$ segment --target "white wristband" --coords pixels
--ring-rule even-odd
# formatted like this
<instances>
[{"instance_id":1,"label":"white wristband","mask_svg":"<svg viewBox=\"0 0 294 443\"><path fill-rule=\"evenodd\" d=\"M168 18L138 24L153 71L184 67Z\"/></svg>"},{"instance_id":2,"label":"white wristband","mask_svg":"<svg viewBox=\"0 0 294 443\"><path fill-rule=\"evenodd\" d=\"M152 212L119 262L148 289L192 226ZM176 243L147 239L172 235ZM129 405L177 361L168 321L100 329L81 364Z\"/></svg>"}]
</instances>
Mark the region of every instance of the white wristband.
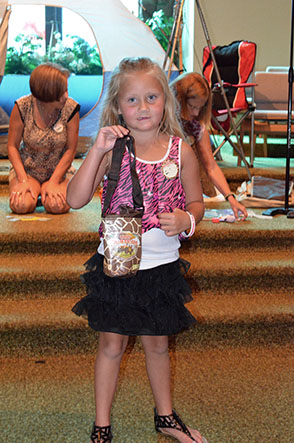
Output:
<instances>
[{"instance_id":1,"label":"white wristband","mask_svg":"<svg viewBox=\"0 0 294 443\"><path fill-rule=\"evenodd\" d=\"M190 229L188 233L187 234L184 230L181 234L184 238L188 238L192 236L195 232L196 225L195 218L189 211L186 211L190 218Z\"/></svg>"}]
</instances>

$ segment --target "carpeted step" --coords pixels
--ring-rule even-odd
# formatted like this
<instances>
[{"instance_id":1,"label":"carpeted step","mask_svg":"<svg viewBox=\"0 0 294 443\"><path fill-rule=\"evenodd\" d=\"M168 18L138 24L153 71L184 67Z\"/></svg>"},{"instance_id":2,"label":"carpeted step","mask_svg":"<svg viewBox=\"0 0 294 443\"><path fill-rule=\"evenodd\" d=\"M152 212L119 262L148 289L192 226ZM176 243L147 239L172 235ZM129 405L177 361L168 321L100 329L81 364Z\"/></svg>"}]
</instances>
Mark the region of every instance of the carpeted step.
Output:
<instances>
[{"instance_id":1,"label":"carpeted step","mask_svg":"<svg viewBox=\"0 0 294 443\"><path fill-rule=\"evenodd\" d=\"M259 229L247 231L242 229L238 230L228 229L222 223L222 229L215 228L207 229L205 222L201 222L193 239L182 244L181 255L186 251L197 254L199 250L207 250L211 249L221 251L232 251L239 248L243 249L247 248L249 255L253 249L268 250L285 250L293 254L294 242L294 230L278 229L259 230ZM97 223L92 220L92 225L93 231L83 232L70 232L71 225L68 232L39 232L35 229L39 227L40 222L25 223L28 229L26 230L21 227L22 232L12 232L0 233L0 252L8 254L12 253L37 254L41 252L45 255L50 254L69 253L84 253L88 251L89 255L95 252L99 244L98 227ZM291 219L291 224L294 223Z\"/></svg>"},{"instance_id":2,"label":"carpeted step","mask_svg":"<svg viewBox=\"0 0 294 443\"><path fill-rule=\"evenodd\" d=\"M12 329L25 329L49 327L57 329L77 328L84 327L87 323L82 319L71 312L71 309L78 299L73 297L66 299L53 298L47 299L35 299L19 300L15 301L11 300L7 301L0 301L1 321L1 331Z\"/></svg>"},{"instance_id":3,"label":"carpeted step","mask_svg":"<svg viewBox=\"0 0 294 443\"><path fill-rule=\"evenodd\" d=\"M216 325L221 324L244 324L265 322L286 323L294 319L294 293L269 293L264 292L257 294L244 294L236 296L231 294L219 295L218 294L208 297L203 294L196 294L192 302L187 304L188 308L200 323ZM65 298L52 297L42 298L42 297L17 300L0 300L1 324L1 332L8 330L24 329L49 327L58 329L63 328L82 328L86 326L86 322L82 319L72 313L71 310L82 294Z\"/></svg>"},{"instance_id":4,"label":"carpeted step","mask_svg":"<svg viewBox=\"0 0 294 443\"><path fill-rule=\"evenodd\" d=\"M87 206L78 210L71 210L70 213L57 215L44 213L44 207L38 207L34 214L19 215L11 213L7 198L0 197L1 230L0 237L0 253L12 253L51 254L63 252L70 252L74 253L78 252L89 251L89 255L96 250L99 241L98 236L98 229L100 222L100 218L101 206L99 197L95 196Z\"/></svg>"},{"instance_id":5,"label":"carpeted step","mask_svg":"<svg viewBox=\"0 0 294 443\"><path fill-rule=\"evenodd\" d=\"M286 250L252 250L236 249L232 251L201 250L198 254L183 252L182 257L191 263L191 268L189 272L188 277L193 288L197 291L218 294L246 292L248 294L258 294L259 291L267 290L271 293L277 291L283 291L286 293L294 293L294 277L293 254Z\"/></svg>"},{"instance_id":6,"label":"carpeted step","mask_svg":"<svg viewBox=\"0 0 294 443\"><path fill-rule=\"evenodd\" d=\"M213 251L232 251L238 249L246 249L250 256L251 250L258 250L267 251L283 249L294 252L294 221L283 216L278 216L269 220L252 218L243 222L229 223L214 223L204 220L197 226L195 236L187 242L182 242L181 252L188 251L195 254L199 250L211 250L213 256ZM255 210L259 215L263 210Z\"/></svg>"},{"instance_id":7,"label":"carpeted step","mask_svg":"<svg viewBox=\"0 0 294 443\"><path fill-rule=\"evenodd\" d=\"M245 181L248 182L249 180L247 172L244 167L227 167L220 162L219 164L229 184L232 191L236 192L237 188ZM285 167L273 167L263 168L255 167L250 169L251 176L259 176L272 178L280 180L285 180ZM289 172L292 179L294 176L294 168L292 167Z\"/></svg>"},{"instance_id":8,"label":"carpeted step","mask_svg":"<svg viewBox=\"0 0 294 443\"><path fill-rule=\"evenodd\" d=\"M42 252L44 254L73 253L89 251L89 256L96 249L99 241L97 232L100 221L100 200L97 194L87 206L78 210L71 210L68 214L58 215L46 214L42 207L36 209L35 213L22 216L12 214L9 208L8 197L8 186L5 185L6 195L0 195L1 232L0 237L0 252L5 253L30 253L34 254ZM202 221L197 228L196 234L193 240L183 244L182 250L189 249L196 253L200 249L212 249L226 250L247 247L249 252L252 248L267 249L281 249L285 248L294 250L294 220L288 219L284 216L277 216L271 219L249 218L246 222L232 223L223 223L215 224L210 221ZM208 208L215 207L221 209L229 207L228 203L221 203L207 204ZM254 209L255 213L260 216L263 209ZM0 174L0 178L4 176Z\"/></svg>"},{"instance_id":9,"label":"carpeted step","mask_svg":"<svg viewBox=\"0 0 294 443\"><path fill-rule=\"evenodd\" d=\"M220 294L242 292L257 294L258 292L267 290L271 293L277 291L288 293L294 292L294 276L293 257L288 256L286 251L251 251L250 255L246 250L224 251L215 251L199 250L196 254L183 251L182 258L190 262L191 267L187 276L194 292ZM13 297L17 298L42 293L47 298L59 293L80 293L83 287L79 277L84 271L83 265L91 255L85 254L32 255L26 254L2 254L0 271L1 281L1 299Z\"/></svg>"},{"instance_id":10,"label":"carpeted step","mask_svg":"<svg viewBox=\"0 0 294 443\"><path fill-rule=\"evenodd\" d=\"M46 214L42 208L38 208L34 214L22 215L13 215L9 210L7 201L0 197L0 212L3 216L0 237L0 252L5 253L30 253L57 254L61 252L70 253L94 251L99 243L98 230L100 219L100 198L96 196L89 204L80 210L73 210L66 214L58 215ZM183 243L182 250L189 249L196 253L199 248L225 250L240 248L248 248L249 253L252 248L267 249L294 249L294 220L281 215L269 219L250 218L244 222L228 223L213 223L209 220L204 220L197 226L196 234L192 240ZM255 214L260 215L262 210L255 209Z\"/></svg>"},{"instance_id":11,"label":"carpeted step","mask_svg":"<svg viewBox=\"0 0 294 443\"><path fill-rule=\"evenodd\" d=\"M87 342L96 346L97 336L87 327L86 322L71 314L72 304L86 293L79 277L83 270L83 264L96 250L99 242L98 229L100 218L100 201L97 195L85 208L60 215L47 214L39 207L34 214L19 217L10 213L7 195L0 197L0 212L2 216L0 239L0 273L1 283L0 287L1 339L4 355L24 351L57 353L67 348L69 352L79 352L87 348ZM210 220L201 222L193 239L182 244L181 256L192 264L187 276L196 299L188 305L200 324L196 336L190 335L189 341L202 339L198 335L199 329L205 338L233 337L232 331L252 338L252 330L256 331L260 327L267 337L271 327L292 328L293 312L293 275L294 239L293 220L280 216L271 219L250 218L246 222L213 224ZM225 203L217 206L221 208L229 206ZM255 210L259 215L263 210Z\"/></svg>"},{"instance_id":12,"label":"carpeted step","mask_svg":"<svg viewBox=\"0 0 294 443\"><path fill-rule=\"evenodd\" d=\"M290 443L294 440L294 431L291 413L293 402L293 346L294 342L293 301L293 221L278 217L272 220L250 220L243 224L217 224L203 222L198 226L196 238L182 245L182 256L192 263L188 276L193 288L194 301L186 305L199 321L197 326L170 338L170 348L175 406L189 424L197 426L211 443L225 442L270 441ZM3 425L0 432L3 442L8 443L20 440L34 442L46 437L47 443L88 441L91 424L94 416L93 393L93 365L99 335L88 327L86 321L75 316L70 308L85 292L79 276L83 271L83 262L95 252L98 244L99 202L96 198L84 209L60 216L47 216L39 208L34 216L11 222L7 200L8 192L6 182L0 200L1 227L0 240L0 361L1 397L6 400L1 412ZM153 402L146 374L142 347L139 339L131 338L123 362L113 409L112 421L115 439L122 442L167 442L168 438L155 434L152 421Z\"/></svg>"},{"instance_id":13,"label":"carpeted step","mask_svg":"<svg viewBox=\"0 0 294 443\"><path fill-rule=\"evenodd\" d=\"M36 254L32 255L28 254L3 254L1 257L1 266L0 270L1 282L1 300L14 298L12 299L30 298L35 299L46 298L53 299L63 293L63 298L71 297L75 293L79 294L84 289L79 276L85 271L83 265L87 260L90 255L72 254L66 254L48 255Z\"/></svg>"},{"instance_id":14,"label":"carpeted step","mask_svg":"<svg viewBox=\"0 0 294 443\"><path fill-rule=\"evenodd\" d=\"M67 312L56 309L59 321L50 320L50 314L40 316L40 320L28 323L19 318L19 322L10 320L0 330L0 349L1 357L33 356L37 357L46 355L95 353L99 334L87 326L87 322L83 319L78 318L70 311L71 305ZM171 350L176 346L178 352L188 349L192 352L196 349L235 347L273 346L294 344L294 327L293 318L282 318L269 313L268 317L262 316L255 318L244 316L243 322L231 317L224 322L209 321L205 322L199 318L196 326L180 333L176 336L170 337ZM134 343L137 338L131 337L129 342ZM60 318L63 312L67 321ZM32 311L32 316L38 312Z\"/></svg>"},{"instance_id":15,"label":"carpeted step","mask_svg":"<svg viewBox=\"0 0 294 443\"><path fill-rule=\"evenodd\" d=\"M71 312L71 308L78 299L86 293L79 276L84 271L83 264L88 258L88 254L76 254L36 255L11 253L1 255L1 298L0 305L1 319L0 340L6 350L3 355L22 351L27 352L31 349L42 353L46 348L49 353L60 352L60 340L74 345L74 352L79 352L79 345L83 349L91 333L85 321L77 317ZM247 250L225 251L215 250L213 254L207 250L199 249L197 255L187 249L181 256L192 263L187 277L193 290L194 300L187 305L200 324L218 330L224 326L223 333L236 327L247 329L259 324L281 325L292 325L294 314L294 273L291 259L285 257L285 252L255 250L249 254ZM91 337L89 343L94 343Z\"/></svg>"},{"instance_id":16,"label":"carpeted step","mask_svg":"<svg viewBox=\"0 0 294 443\"><path fill-rule=\"evenodd\" d=\"M69 298L31 299L14 301L6 300L0 302L1 321L0 336L0 353L7 356L24 352L28 353L32 348L41 352L57 353L68 350L75 352L86 352L97 340L97 333L89 328L85 319L76 316L70 311L80 297ZM220 296L216 295L208 297L202 293L186 306L198 321L197 332L190 330L182 344L180 338L178 342L179 347L192 345L195 339L202 343L203 338L198 337L199 329L211 340L214 334L216 342L220 340L222 334L228 335L232 341L232 330L244 333L262 328L268 334L271 327L281 330L289 329L289 340L294 340L294 313L293 294L278 293L274 294L268 294L264 292L258 295L246 294L235 296L229 294ZM242 340L241 336L235 339Z\"/></svg>"},{"instance_id":17,"label":"carpeted step","mask_svg":"<svg viewBox=\"0 0 294 443\"><path fill-rule=\"evenodd\" d=\"M199 266L193 261L188 275L193 291L194 300L187 305L199 322L216 326L220 325L266 323L284 324L293 321L294 313L293 268L290 261L284 260L283 254L280 259L273 252L271 256L257 251L252 262L246 251L239 252L238 257L231 254L215 253L212 257L205 251L198 254ZM0 309L1 315L1 337L19 338L18 332L21 331L23 339L30 341L37 333L48 335L61 333L67 335L73 331L76 335L86 328L86 323L71 313L71 308L78 299L85 294L85 289L78 276L83 272L82 264L88 257L79 255L27 256L14 254L2 256ZM186 259L192 258L186 255Z\"/></svg>"}]
</instances>

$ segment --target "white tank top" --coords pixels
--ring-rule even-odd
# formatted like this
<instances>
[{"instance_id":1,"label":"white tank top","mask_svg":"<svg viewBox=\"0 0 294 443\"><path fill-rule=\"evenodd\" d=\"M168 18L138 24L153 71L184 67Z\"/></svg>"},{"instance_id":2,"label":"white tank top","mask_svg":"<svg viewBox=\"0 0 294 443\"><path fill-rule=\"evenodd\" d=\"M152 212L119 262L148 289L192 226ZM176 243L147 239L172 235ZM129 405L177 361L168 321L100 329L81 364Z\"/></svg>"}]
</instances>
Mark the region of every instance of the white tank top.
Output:
<instances>
[{"instance_id":1,"label":"white tank top","mask_svg":"<svg viewBox=\"0 0 294 443\"><path fill-rule=\"evenodd\" d=\"M140 265L140 270L149 269L168 263L176 261L179 257L179 249L181 245L179 240L178 235L168 237L163 230L157 228L153 228L143 233L142 238L142 255ZM98 253L104 255L103 240L102 240L98 248Z\"/></svg>"}]
</instances>

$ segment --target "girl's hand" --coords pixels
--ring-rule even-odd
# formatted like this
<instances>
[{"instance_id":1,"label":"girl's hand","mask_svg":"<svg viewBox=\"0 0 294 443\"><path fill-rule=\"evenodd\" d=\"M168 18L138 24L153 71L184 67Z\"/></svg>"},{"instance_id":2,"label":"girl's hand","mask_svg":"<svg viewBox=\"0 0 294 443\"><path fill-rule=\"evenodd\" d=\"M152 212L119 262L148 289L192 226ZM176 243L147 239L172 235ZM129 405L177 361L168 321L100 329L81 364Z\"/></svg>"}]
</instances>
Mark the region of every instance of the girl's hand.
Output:
<instances>
[{"instance_id":1,"label":"girl's hand","mask_svg":"<svg viewBox=\"0 0 294 443\"><path fill-rule=\"evenodd\" d=\"M177 208L173 212L167 213L161 213L157 215L162 229L167 236L172 236L177 235L186 230L190 228L190 218L188 214L184 211Z\"/></svg>"},{"instance_id":2,"label":"girl's hand","mask_svg":"<svg viewBox=\"0 0 294 443\"><path fill-rule=\"evenodd\" d=\"M12 206L18 207L19 203L23 200L26 193L26 192L30 192L32 196L33 199L35 200L37 197L34 192L33 188L30 183L30 180L26 182L20 183L20 182L16 185L10 195L10 202Z\"/></svg>"},{"instance_id":3,"label":"girl's hand","mask_svg":"<svg viewBox=\"0 0 294 443\"><path fill-rule=\"evenodd\" d=\"M113 149L115 143L117 139L117 138L121 138L129 134L129 130L126 128L122 126L118 125L113 125L115 126L110 126L104 127L100 129L94 145L93 148L101 150L100 149L105 151L105 153Z\"/></svg>"},{"instance_id":4,"label":"girl's hand","mask_svg":"<svg viewBox=\"0 0 294 443\"><path fill-rule=\"evenodd\" d=\"M234 214L236 220L240 220L239 212L243 213L242 214L241 219L244 220L248 217L248 214L246 208L232 196L230 197L229 198L229 202Z\"/></svg>"}]
</instances>

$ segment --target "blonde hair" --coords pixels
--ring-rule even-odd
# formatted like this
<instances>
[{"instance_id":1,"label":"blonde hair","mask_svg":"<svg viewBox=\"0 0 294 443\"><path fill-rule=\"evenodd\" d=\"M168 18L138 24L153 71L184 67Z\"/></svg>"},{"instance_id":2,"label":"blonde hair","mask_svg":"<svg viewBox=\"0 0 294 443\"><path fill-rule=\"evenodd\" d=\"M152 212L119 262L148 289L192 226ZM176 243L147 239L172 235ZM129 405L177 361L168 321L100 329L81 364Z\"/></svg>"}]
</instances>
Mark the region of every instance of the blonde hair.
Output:
<instances>
[{"instance_id":1,"label":"blonde hair","mask_svg":"<svg viewBox=\"0 0 294 443\"><path fill-rule=\"evenodd\" d=\"M212 99L211 90L207 81L201 74L195 73L185 73L176 78L170 85L174 91L175 95L180 107L180 116L184 119L189 120L188 115L187 100L195 98L202 98L206 101L204 105L201 109L198 118L201 123L203 123L208 126L211 116L211 109Z\"/></svg>"},{"instance_id":2,"label":"blonde hair","mask_svg":"<svg viewBox=\"0 0 294 443\"><path fill-rule=\"evenodd\" d=\"M43 102L51 102L58 101L67 90L68 86L68 78L70 74L68 70L57 64L52 63L48 62L40 65L33 70L30 77L30 88L33 96L39 100Z\"/></svg>"},{"instance_id":3,"label":"blonde hair","mask_svg":"<svg viewBox=\"0 0 294 443\"><path fill-rule=\"evenodd\" d=\"M122 59L118 66L114 71L109 82L108 88L100 121L100 127L121 124L120 118L121 118L118 112L118 96L124 76L128 74L142 71L147 72L152 72L161 85L164 93L165 101L163 116L158 129L158 135L160 132L170 135L175 135L184 138L184 135L176 115L176 109L175 98L169 87L166 75L157 63L146 57L136 57L134 58L126 58Z\"/></svg>"}]
</instances>

